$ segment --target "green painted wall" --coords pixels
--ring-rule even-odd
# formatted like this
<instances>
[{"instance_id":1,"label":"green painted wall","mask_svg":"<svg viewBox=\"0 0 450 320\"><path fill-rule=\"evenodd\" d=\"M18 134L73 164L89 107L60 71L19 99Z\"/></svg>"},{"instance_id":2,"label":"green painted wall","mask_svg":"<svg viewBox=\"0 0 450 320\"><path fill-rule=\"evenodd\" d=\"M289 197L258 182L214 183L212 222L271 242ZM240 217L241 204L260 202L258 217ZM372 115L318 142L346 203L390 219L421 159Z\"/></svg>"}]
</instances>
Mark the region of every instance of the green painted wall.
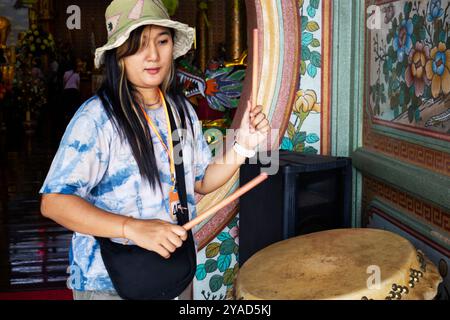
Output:
<instances>
[{"instance_id":1,"label":"green painted wall","mask_svg":"<svg viewBox=\"0 0 450 320\"><path fill-rule=\"evenodd\" d=\"M333 46L332 91L331 126L332 155L341 156L351 156L354 150L362 146L362 133L363 115L362 111L364 70L363 66L364 58L364 32L365 26L363 1L345 0L333 1ZM361 207L362 177L359 171L353 170L353 226L358 228L361 224Z\"/></svg>"},{"instance_id":2,"label":"green painted wall","mask_svg":"<svg viewBox=\"0 0 450 320\"><path fill-rule=\"evenodd\" d=\"M365 149L362 142L362 137L364 94L364 58L366 25L364 0L335 0L333 12L333 30L332 113L331 126L332 154L338 156L351 156L354 164L353 203L353 226L360 226L361 218L362 174L367 175L386 182L417 197L450 210L450 178L416 166L407 164L391 157ZM391 129L378 126L374 126L374 130L380 133L410 142L434 148L443 151L450 152L450 147L448 143L420 136L416 134L400 133L394 133Z\"/></svg>"}]
</instances>

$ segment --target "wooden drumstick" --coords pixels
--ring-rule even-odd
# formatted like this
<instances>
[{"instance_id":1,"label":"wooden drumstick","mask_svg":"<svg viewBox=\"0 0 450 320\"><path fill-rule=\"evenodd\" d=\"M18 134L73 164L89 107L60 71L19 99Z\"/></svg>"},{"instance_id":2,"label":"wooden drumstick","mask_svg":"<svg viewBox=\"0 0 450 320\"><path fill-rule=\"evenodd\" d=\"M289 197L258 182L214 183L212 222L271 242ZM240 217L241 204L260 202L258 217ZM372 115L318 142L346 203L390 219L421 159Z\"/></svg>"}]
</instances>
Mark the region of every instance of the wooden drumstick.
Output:
<instances>
[{"instance_id":1,"label":"wooden drumstick","mask_svg":"<svg viewBox=\"0 0 450 320\"><path fill-rule=\"evenodd\" d=\"M268 174L263 172L260 175L236 190L233 194L226 198L221 201L217 204L207 210L202 214L198 216L184 225L183 228L188 231L218 211L222 209L226 206L264 181L268 178Z\"/></svg>"},{"instance_id":2,"label":"wooden drumstick","mask_svg":"<svg viewBox=\"0 0 450 320\"><path fill-rule=\"evenodd\" d=\"M258 35L258 29L253 29L253 58L252 67L253 65L252 74L252 92L251 103L251 107L252 111L256 106L257 104L258 78L259 56L258 48L259 50Z\"/></svg>"}]
</instances>

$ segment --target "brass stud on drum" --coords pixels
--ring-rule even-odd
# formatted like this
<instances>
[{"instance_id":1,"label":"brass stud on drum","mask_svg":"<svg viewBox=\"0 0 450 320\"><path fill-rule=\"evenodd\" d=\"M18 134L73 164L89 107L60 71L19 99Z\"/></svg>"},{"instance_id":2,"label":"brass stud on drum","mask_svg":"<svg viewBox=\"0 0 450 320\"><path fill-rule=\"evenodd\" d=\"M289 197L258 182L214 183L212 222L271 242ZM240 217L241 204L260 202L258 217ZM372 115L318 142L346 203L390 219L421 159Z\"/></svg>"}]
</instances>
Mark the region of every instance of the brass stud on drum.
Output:
<instances>
[{"instance_id":1,"label":"brass stud on drum","mask_svg":"<svg viewBox=\"0 0 450 320\"><path fill-rule=\"evenodd\" d=\"M419 249L417 252L417 257L420 265L420 269L424 272L426 272L426 263L424 255Z\"/></svg>"}]
</instances>

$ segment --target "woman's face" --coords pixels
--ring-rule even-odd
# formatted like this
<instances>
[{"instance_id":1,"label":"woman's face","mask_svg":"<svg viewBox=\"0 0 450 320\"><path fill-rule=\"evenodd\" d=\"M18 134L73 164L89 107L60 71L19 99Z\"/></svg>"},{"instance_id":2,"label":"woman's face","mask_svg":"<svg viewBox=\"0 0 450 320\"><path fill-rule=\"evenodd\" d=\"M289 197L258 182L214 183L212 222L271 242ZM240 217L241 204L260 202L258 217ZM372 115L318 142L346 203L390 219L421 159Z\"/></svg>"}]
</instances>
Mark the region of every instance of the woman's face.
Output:
<instances>
[{"instance_id":1,"label":"woman's face","mask_svg":"<svg viewBox=\"0 0 450 320\"><path fill-rule=\"evenodd\" d=\"M142 33L141 44L140 49L133 55L124 58L125 69L128 80L138 88L154 88L159 86L169 73L172 65L173 55L173 42L170 30L167 28L154 25L145 27Z\"/></svg>"}]
</instances>

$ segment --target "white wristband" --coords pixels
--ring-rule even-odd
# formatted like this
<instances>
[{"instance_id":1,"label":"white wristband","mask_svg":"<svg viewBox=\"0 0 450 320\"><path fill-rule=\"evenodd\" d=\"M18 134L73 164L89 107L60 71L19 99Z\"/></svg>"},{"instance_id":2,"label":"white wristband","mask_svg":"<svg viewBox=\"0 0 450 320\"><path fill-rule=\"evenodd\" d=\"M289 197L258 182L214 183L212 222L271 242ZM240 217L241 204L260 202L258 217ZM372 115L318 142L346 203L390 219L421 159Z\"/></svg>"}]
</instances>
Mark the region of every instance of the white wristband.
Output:
<instances>
[{"instance_id":1,"label":"white wristband","mask_svg":"<svg viewBox=\"0 0 450 320\"><path fill-rule=\"evenodd\" d=\"M233 149L234 149L236 153L242 156L247 158L251 158L255 156L256 155L256 151L254 150L250 150L243 147L235 141L233 145Z\"/></svg>"}]
</instances>

